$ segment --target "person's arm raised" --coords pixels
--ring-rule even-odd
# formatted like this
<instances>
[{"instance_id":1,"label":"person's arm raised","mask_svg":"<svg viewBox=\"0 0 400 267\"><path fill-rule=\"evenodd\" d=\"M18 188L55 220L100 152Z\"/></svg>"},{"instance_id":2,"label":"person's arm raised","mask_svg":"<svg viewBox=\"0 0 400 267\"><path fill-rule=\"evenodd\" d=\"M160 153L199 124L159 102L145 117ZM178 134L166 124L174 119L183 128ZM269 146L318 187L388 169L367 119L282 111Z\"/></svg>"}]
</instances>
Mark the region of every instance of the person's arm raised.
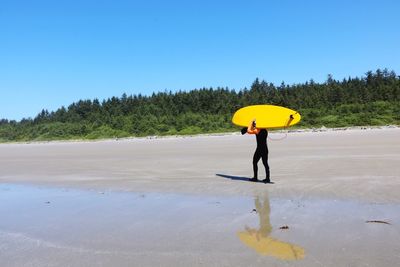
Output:
<instances>
[{"instance_id":1,"label":"person's arm raised","mask_svg":"<svg viewBox=\"0 0 400 267\"><path fill-rule=\"evenodd\" d=\"M250 134L258 134L260 131L260 129L256 128L255 123L256 125L255 120L252 120L249 125L247 129L247 133Z\"/></svg>"}]
</instances>

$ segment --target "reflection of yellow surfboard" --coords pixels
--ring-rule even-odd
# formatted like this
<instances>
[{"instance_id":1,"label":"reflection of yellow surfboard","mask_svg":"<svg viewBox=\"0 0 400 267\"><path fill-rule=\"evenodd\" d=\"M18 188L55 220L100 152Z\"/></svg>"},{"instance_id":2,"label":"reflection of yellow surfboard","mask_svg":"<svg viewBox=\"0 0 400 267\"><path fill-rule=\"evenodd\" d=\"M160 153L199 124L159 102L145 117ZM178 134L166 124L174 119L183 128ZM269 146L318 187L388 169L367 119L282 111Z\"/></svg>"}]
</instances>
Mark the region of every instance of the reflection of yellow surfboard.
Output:
<instances>
[{"instance_id":1,"label":"reflection of yellow surfboard","mask_svg":"<svg viewBox=\"0 0 400 267\"><path fill-rule=\"evenodd\" d=\"M256 210L259 216L259 222L260 226L259 229L253 229L246 226L244 231L238 232L238 237L244 244L253 249L258 253L262 255L271 256L279 259L286 260L297 260L305 258L305 250L301 247L297 245L279 240L270 236L272 231L272 226L270 222L270 212L271 212L269 200L268 195L264 195L262 199L256 196L255 203Z\"/></svg>"},{"instance_id":2,"label":"reflection of yellow surfboard","mask_svg":"<svg viewBox=\"0 0 400 267\"><path fill-rule=\"evenodd\" d=\"M301 115L297 112L288 108L272 105L255 105L251 106L244 107L236 111L232 119L233 124L243 127L247 127L252 120L255 119L257 128L282 128L292 126L298 123L301 119Z\"/></svg>"},{"instance_id":3,"label":"reflection of yellow surfboard","mask_svg":"<svg viewBox=\"0 0 400 267\"><path fill-rule=\"evenodd\" d=\"M286 242L284 242L268 236L262 236L256 232L244 231L238 233L239 238L243 243L252 248L258 253L262 255L271 256L284 260L297 260L305 258L305 251L302 247Z\"/></svg>"}]
</instances>

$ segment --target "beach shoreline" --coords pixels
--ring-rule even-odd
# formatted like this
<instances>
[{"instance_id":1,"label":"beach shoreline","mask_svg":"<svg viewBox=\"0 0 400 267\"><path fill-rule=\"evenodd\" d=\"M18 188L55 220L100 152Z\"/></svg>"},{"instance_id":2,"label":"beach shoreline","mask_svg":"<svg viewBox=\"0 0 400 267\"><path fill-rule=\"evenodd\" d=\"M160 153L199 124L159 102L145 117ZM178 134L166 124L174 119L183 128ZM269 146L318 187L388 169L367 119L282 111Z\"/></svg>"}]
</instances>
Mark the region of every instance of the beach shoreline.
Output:
<instances>
[{"instance_id":1,"label":"beach shoreline","mask_svg":"<svg viewBox=\"0 0 400 267\"><path fill-rule=\"evenodd\" d=\"M255 183L248 180L252 173L252 158L256 144L253 136L233 134L225 135L100 141L94 142L60 142L0 145L0 244L0 266L115 266L246 266L281 266L290 263L296 266L362 266L366 265L393 266L398 262L399 248L400 166L400 146L399 142L400 128L365 129L270 133L269 156L273 184ZM263 166L259 161L259 177L263 178Z\"/></svg>"}]
</instances>

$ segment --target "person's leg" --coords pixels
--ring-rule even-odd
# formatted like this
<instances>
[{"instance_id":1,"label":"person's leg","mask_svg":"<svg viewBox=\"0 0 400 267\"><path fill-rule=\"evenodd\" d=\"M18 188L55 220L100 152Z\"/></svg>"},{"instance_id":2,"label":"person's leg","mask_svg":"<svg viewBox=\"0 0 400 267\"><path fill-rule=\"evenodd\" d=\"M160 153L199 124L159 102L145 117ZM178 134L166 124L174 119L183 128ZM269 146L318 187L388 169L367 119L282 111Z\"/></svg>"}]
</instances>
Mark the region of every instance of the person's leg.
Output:
<instances>
[{"instance_id":1,"label":"person's leg","mask_svg":"<svg viewBox=\"0 0 400 267\"><path fill-rule=\"evenodd\" d=\"M258 168L257 164L261 157L261 154L258 149L257 149L254 154L253 159L253 169L254 175L252 179L250 179L256 181L258 177Z\"/></svg>"},{"instance_id":2,"label":"person's leg","mask_svg":"<svg viewBox=\"0 0 400 267\"><path fill-rule=\"evenodd\" d=\"M261 157L262 159L263 164L265 168L266 177L264 181L263 179L264 182L269 183L270 181L270 171L268 163L268 151L264 152L266 153L263 153Z\"/></svg>"}]
</instances>

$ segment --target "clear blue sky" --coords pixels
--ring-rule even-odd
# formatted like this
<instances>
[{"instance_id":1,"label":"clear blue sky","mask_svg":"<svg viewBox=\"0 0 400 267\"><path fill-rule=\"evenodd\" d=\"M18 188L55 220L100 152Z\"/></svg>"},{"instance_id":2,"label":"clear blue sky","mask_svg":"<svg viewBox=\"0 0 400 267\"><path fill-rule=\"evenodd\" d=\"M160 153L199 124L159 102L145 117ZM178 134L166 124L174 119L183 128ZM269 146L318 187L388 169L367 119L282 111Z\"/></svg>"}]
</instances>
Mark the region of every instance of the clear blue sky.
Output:
<instances>
[{"instance_id":1,"label":"clear blue sky","mask_svg":"<svg viewBox=\"0 0 400 267\"><path fill-rule=\"evenodd\" d=\"M67 1L34 1L2 0L0 7L0 117L19 120L23 117L34 117L42 108L53 110L81 99L105 98L127 94L146 94L166 90L187 90L203 87L227 86L233 89L249 87L256 77L279 84L283 81L290 84L304 82L312 78L318 82L325 82L328 72L338 79L350 76L361 76L367 71L385 67L400 73L400 0L353 0L257 1L208 1L150 1L100 1L71 0Z\"/></svg>"}]
</instances>

